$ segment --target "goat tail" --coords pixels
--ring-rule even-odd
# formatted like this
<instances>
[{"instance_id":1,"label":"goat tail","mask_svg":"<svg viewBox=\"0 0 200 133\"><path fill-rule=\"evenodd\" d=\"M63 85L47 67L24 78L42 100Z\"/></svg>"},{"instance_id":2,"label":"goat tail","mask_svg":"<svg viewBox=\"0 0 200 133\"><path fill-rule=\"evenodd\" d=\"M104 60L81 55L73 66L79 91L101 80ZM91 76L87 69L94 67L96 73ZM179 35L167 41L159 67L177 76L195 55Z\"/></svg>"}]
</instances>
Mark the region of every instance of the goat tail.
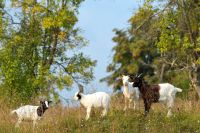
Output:
<instances>
[{"instance_id":1,"label":"goat tail","mask_svg":"<svg viewBox=\"0 0 200 133\"><path fill-rule=\"evenodd\" d=\"M177 91L178 92L182 92L182 89L175 87L175 88Z\"/></svg>"},{"instance_id":2,"label":"goat tail","mask_svg":"<svg viewBox=\"0 0 200 133\"><path fill-rule=\"evenodd\" d=\"M10 112L10 115L12 115L17 111L15 110L14 110Z\"/></svg>"}]
</instances>

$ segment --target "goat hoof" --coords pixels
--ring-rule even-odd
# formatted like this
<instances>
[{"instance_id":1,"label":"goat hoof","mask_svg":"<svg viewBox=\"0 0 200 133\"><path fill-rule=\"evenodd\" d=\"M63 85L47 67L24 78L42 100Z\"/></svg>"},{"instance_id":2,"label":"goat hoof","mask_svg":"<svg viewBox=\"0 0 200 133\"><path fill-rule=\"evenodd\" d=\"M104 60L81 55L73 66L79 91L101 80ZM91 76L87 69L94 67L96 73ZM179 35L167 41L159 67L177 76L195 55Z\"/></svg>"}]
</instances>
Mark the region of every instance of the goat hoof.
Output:
<instances>
[{"instance_id":1,"label":"goat hoof","mask_svg":"<svg viewBox=\"0 0 200 133\"><path fill-rule=\"evenodd\" d=\"M147 117L147 113L146 114L145 112L144 117Z\"/></svg>"}]
</instances>

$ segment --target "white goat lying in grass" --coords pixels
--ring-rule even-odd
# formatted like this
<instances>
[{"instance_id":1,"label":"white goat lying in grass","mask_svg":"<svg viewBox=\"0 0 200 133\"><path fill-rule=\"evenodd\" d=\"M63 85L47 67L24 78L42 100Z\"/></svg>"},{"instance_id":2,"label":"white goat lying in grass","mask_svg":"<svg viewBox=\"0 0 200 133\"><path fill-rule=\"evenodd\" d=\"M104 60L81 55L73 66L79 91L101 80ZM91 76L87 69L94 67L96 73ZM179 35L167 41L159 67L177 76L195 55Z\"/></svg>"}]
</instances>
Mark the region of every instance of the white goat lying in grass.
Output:
<instances>
[{"instance_id":1,"label":"white goat lying in grass","mask_svg":"<svg viewBox=\"0 0 200 133\"><path fill-rule=\"evenodd\" d=\"M78 101L80 101L81 104L87 109L87 113L85 119L88 120L90 116L91 108L93 107L97 108L95 107L102 107L103 109L102 113L102 117L106 115L108 111L110 103L110 97L107 93L103 92L98 92L91 94L84 95L83 92L83 86L81 85L79 85L79 92L76 92L74 96L74 99Z\"/></svg>"},{"instance_id":2,"label":"white goat lying in grass","mask_svg":"<svg viewBox=\"0 0 200 133\"><path fill-rule=\"evenodd\" d=\"M124 112L127 108L127 103L129 104L128 107L131 108L131 105L133 101L134 103L134 110L136 109L139 98L140 92L139 93L139 88L137 87L133 87L133 82L129 82L129 76L123 75L119 78L122 79L123 85L123 91L125 102Z\"/></svg>"},{"instance_id":3,"label":"white goat lying in grass","mask_svg":"<svg viewBox=\"0 0 200 133\"><path fill-rule=\"evenodd\" d=\"M11 111L11 115L12 114L16 113L18 117L18 120L15 126L15 127L19 127L19 124L24 120L32 120L33 122L33 128L35 127L36 123L36 121L40 119L44 113L49 107L49 104L52 102L50 101L40 101L40 106L36 106L28 105L23 106L15 110Z\"/></svg>"}]
</instances>

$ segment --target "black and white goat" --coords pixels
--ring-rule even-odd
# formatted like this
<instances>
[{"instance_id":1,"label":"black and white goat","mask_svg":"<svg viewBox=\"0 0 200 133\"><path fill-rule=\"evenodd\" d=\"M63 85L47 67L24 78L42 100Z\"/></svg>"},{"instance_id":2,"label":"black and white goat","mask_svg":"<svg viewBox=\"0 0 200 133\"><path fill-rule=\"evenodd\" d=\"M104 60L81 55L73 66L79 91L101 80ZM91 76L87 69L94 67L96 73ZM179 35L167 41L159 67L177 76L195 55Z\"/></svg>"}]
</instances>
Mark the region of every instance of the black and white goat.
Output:
<instances>
[{"instance_id":1,"label":"black and white goat","mask_svg":"<svg viewBox=\"0 0 200 133\"><path fill-rule=\"evenodd\" d=\"M138 87L133 87L133 82L129 82L129 78L131 78L127 75L123 75L119 78L122 79L123 85L123 92L125 103L124 111L125 110L127 109L127 103L129 108L130 108L133 101L134 103L134 110L136 109L139 98L140 93Z\"/></svg>"},{"instance_id":2,"label":"black and white goat","mask_svg":"<svg viewBox=\"0 0 200 133\"><path fill-rule=\"evenodd\" d=\"M143 99L144 103L145 111L145 116L146 116L150 109L152 103L156 103L161 101L166 103L168 110L167 116L170 117L172 115L172 111L171 110L174 104L175 98L177 92L182 92L182 89L176 87L168 83L157 84L153 85L149 85L144 81L140 74L139 76L137 76L133 79L130 80L133 82L133 87L138 87L141 95Z\"/></svg>"},{"instance_id":3,"label":"black and white goat","mask_svg":"<svg viewBox=\"0 0 200 133\"><path fill-rule=\"evenodd\" d=\"M19 127L19 124L24 120L32 120L33 122L33 128L34 128L37 122L37 120L41 120L40 119L44 113L49 107L49 104L53 101L40 101L40 106L26 105L18 108L18 109L11 111L11 115L12 114L16 113L18 117L18 120L15 126L15 127Z\"/></svg>"},{"instance_id":4,"label":"black and white goat","mask_svg":"<svg viewBox=\"0 0 200 133\"><path fill-rule=\"evenodd\" d=\"M76 92L74 96L74 99L78 101L80 101L81 104L87 109L87 113L85 119L88 120L90 116L90 114L92 107L102 107L103 109L101 117L102 115L102 117L106 115L108 111L110 103L110 97L107 93L103 92L98 92L91 94L86 94L88 95L83 94L83 86L81 85L79 85L79 92Z\"/></svg>"}]
</instances>

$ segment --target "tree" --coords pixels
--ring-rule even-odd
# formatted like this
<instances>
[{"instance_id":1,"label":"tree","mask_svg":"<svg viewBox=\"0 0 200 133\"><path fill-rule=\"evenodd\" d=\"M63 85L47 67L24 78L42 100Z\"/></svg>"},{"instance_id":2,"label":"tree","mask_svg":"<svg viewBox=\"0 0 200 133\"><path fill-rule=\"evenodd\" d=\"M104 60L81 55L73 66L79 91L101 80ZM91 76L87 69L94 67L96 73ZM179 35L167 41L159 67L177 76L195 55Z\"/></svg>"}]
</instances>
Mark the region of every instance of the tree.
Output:
<instances>
[{"instance_id":1,"label":"tree","mask_svg":"<svg viewBox=\"0 0 200 133\"><path fill-rule=\"evenodd\" d=\"M200 96L199 77L198 72L199 74L200 69L199 62L200 55L199 50L198 50L200 46L199 43L199 34L200 36L199 28L200 19L199 21L200 14L199 11L200 13L199 1L185 0L180 0L176 1L169 1L171 4L168 10L164 13L160 22L160 27L162 30L161 35L158 42L157 41L157 46L162 54L163 55L162 60L163 63L170 65L170 67L174 69L174 71L186 71L188 72L188 76L194 89L196 90L199 96Z\"/></svg>"},{"instance_id":2,"label":"tree","mask_svg":"<svg viewBox=\"0 0 200 133\"><path fill-rule=\"evenodd\" d=\"M189 86L190 82L200 97L200 90L199 85L200 77L199 73L200 69L199 62L200 58L199 41L200 30L199 32L200 16L200 8L198 0L177 0L161 1L161 2L154 0L146 0L143 6L133 15L129 21L131 25L127 30L117 30L116 35L113 39L117 44L113 49L115 53L113 59L112 63L107 67L108 72L111 72L110 76L107 77L103 80L108 82L108 84L115 84L115 79L120 75L122 71L126 71L130 74L142 73L149 82L171 82L176 85L181 86L183 89L188 91ZM182 76L182 80L176 80L180 78L179 74ZM146 62L146 56L148 59L149 63ZM153 2L157 2L157 4L152 4ZM146 65L150 67L146 68Z\"/></svg>"},{"instance_id":3,"label":"tree","mask_svg":"<svg viewBox=\"0 0 200 133\"><path fill-rule=\"evenodd\" d=\"M52 93L55 99L58 95L56 89L62 89L70 86L75 82L88 83L93 77L93 68L95 65L95 61L93 61L89 58L85 56L77 50L87 45L85 39L79 35L79 28L76 28L78 8L83 0L45 0L41 1L33 0L25 0L21 1L17 0L12 0L12 10L18 13L14 15L6 10L2 9L5 15L2 17L9 23L5 35L1 41L2 46L1 47L0 56L1 64L0 68L1 72L1 87L7 96L11 97L15 96L18 102L20 101L25 101L31 97L36 98L41 95L51 96Z\"/></svg>"}]
</instances>

